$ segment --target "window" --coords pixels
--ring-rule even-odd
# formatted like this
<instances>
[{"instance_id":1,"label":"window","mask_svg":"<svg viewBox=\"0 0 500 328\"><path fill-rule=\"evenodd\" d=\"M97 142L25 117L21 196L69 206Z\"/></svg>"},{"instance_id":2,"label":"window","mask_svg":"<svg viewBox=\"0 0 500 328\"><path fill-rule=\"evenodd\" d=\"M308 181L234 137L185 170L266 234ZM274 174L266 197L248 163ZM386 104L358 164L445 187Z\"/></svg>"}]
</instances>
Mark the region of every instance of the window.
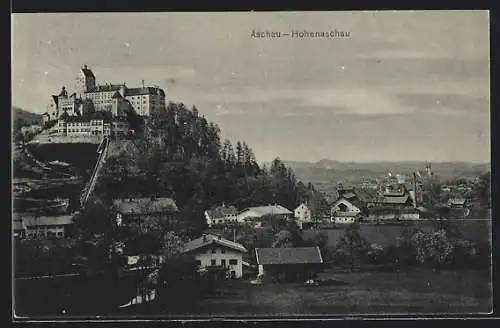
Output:
<instances>
[{"instance_id":1,"label":"window","mask_svg":"<svg viewBox=\"0 0 500 328\"><path fill-rule=\"evenodd\" d=\"M198 266L201 266L201 262L202 261L198 260L196 261Z\"/></svg>"},{"instance_id":2,"label":"window","mask_svg":"<svg viewBox=\"0 0 500 328\"><path fill-rule=\"evenodd\" d=\"M224 254L226 253L226 251L223 247L223 249L221 249L221 253Z\"/></svg>"},{"instance_id":3,"label":"window","mask_svg":"<svg viewBox=\"0 0 500 328\"><path fill-rule=\"evenodd\" d=\"M211 251L212 254L215 254L216 253L216 249L214 247Z\"/></svg>"},{"instance_id":4,"label":"window","mask_svg":"<svg viewBox=\"0 0 500 328\"><path fill-rule=\"evenodd\" d=\"M342 212L347 212L348 208L347 205L346 205L342 203L341 202L338 206L339 210Z\"/></svg>"},{"instance_id":5,"label":"window","mask_svg":"<svg viewBox=\"0 0 500 328\"><path fill-rule=\"evenodd\" d=\"M216 260L211 260L211 265L214 266L216 265Z\"/></svg>"},{"instance_id":6,"label":"window","mask_svg":"<svg viewBox=\"0 0 500 328\"><path fill-rule=\"evenodd\" d=\"M230 265L237 265L238 262L237 259L230 259L229 262Z\"/></svg>"},{"instance_id":7,"label":"window","mask_svg":"<svg viewBox=\"0 0 500 328\"><path fill-rule=\"evenodd\" d=\"M57 236L60 237L64 236L63 235L63 233L61 232L57 232Z\"/></svg>"},{"instance_id":8,"label":"window","mask_svg":"<svg viewBox=\"0 0 500 328\"><path fill-rule=\"evenodd\" d=\"M226 265L226 260L224 259L221 260L221 264L224 268Z\"/></svg>"}]
</instances>

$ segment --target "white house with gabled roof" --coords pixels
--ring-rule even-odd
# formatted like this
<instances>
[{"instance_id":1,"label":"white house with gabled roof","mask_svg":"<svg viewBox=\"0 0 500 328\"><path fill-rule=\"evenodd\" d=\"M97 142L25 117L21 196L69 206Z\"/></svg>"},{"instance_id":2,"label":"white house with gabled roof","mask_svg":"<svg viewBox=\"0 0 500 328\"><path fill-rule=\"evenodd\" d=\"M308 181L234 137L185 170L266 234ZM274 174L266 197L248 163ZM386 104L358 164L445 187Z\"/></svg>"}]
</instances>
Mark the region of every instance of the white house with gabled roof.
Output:
<instances>
[{"instance_id":1,"label":"white house with gabled roof","mask_svg":"<svg viewBox=\"0 0 500 328\"><path fill-rule=\"evenodd\" d=\"M205 234L200 237L189 242L184 245L183 253L193 256L198 262L200 269L213 268L221 268L228 269L231 278L241 278L243 274L242 265L243 267L243 255L247 253L246 248L241 244L222 238L222 237L209 234Z\"/></svg>"},{"instance_id":2,"label":"white house with gabled roof","mask_svg":"<svg viewBox=\"0 0 500 328\"><path fill-rule=\"evenodd\" d=\"M311 211L308 206L304 203L301 203L294 211L294 215L300 228L302 228L302 224L305 223L310 223L311 221Z\"/></svg>"}]
</instances>

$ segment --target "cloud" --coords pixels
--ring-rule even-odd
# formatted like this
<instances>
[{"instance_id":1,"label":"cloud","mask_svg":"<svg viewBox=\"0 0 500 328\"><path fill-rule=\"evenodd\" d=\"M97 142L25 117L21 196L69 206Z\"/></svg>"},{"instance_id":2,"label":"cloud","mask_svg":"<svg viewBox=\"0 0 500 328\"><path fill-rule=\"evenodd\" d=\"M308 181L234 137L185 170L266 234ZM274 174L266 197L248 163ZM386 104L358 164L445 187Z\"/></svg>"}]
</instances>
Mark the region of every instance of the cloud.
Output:
<instances>
[{"instance_id":1,"label":"cloud","mask_svg":"<svg viewBox=\"0 0 500 328\"><path fill-rule=\"evenodd\" d=\"M215 115L240 115L263 116L292 117L292 116L335 115L374 116L389 115L398 115L411 113L415 112L415 107L401 104L397 97L367 89L335 89L331 88L301 89L285 88L270 90L255 88L246 88L242 90L234 90L228 93L210 94L204 99L212 104L219 103L224 103L224 111L218 110Z\"/></svg>"},{"instance_id":2,"label":"cloud","mask_svg":"<svg viewBox=\"0 0 500 328\"><path fill-rule=\"evenodd\" d=\"M368 116L395 115L406 114L414 112L415 108L411 106L405 106L398 102L397 98L391 97L391 95L381 93L365 89L352 89L342 90L336 89L334 90L325 90L321 91L316 94L312 94L304 100L307 105L332 108L337 110L337 114Z\"/></svg>"}]
</instances>

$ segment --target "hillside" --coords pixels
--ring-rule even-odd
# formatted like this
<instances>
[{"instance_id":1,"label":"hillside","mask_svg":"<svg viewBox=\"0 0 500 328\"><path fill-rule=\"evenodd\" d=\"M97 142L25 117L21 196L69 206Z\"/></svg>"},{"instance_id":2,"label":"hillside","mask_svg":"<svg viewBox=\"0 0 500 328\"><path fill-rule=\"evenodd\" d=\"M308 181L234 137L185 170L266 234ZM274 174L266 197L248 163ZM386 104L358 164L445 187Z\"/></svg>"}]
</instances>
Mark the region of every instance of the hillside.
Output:
<instances>
[{"instance_id":1,"label":"hillside","mask_svg":"<svg viewBox=\"0 0 500 328\"><path fill-rule=\"evenodd\" d=\"M34 124L40 124L43 122L42 115L40 114L34 113L15 106L13 106L12 109L12 119L14 122L18 120L21 120L25 122L29 125Z\"/></svg>"}]
</instances>

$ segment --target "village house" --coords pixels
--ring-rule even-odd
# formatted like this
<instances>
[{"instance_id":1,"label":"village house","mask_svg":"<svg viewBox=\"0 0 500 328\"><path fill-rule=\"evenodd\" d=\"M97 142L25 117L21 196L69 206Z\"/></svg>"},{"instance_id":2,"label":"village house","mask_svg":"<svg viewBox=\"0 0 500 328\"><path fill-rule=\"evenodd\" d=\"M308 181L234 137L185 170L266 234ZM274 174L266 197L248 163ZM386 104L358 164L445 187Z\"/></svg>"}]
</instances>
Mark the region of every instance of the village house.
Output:
<instances>
[{"instance_id":1,"label":"village house","mask_svg":"<svg viewBox=\"0 0 500 328\"><path fill-rule=\"evenodd\" d=\"M332 204L331 211L331 221L337 224L348 224L360 221L363 217L362 210L362 206L353 200L349 200L344 198L340 198Z\"/></svg>"},{"instance_id":2,"label":"village house","mask_svg":"<svg viewBox=\"0 0 500 328\"><path fill-rule=\"evenodd\" d=\"M223 238L222 237L209 234L205 234L200 237L189 242L184 245L183 253L193 256L197 261L200 269L210 271L214 273L217 277L217 273L222 274L228 273L230 278L241 278L243 275L243 255L247 253L246 248L240 244Z\"/></svg>"},{"instance_id":3,"label":"village house","mask_svg":"<svg viewBox=\"0 0 500 328\"><path fill-rule=\"evenodd\" d=\"M331 222L338 224L348 224L360 221L369 214L369 209L373 207L375 203L375 197L372 190L349 188L340 188L337 190L338 198L330 207L330 216Z\"/></svg>"},{"instance_id":4,"label":"village house","mask_svg":"<svg viewBox=\"0 0 500 328\"><path fill-rule=\"evenodd\" d=\"M294 215L297 221L297 223L300 229L302 229L304 223L311 223L312 221L311 215L311 211L308 206L304 203L301 203L294 211Z\"/></svg>"},{"instance_id":5,"label":"village house","mask_svg":"<svg viewBox=\"0 0 500 328\"><path fill-rule=\"evenodd\" d=\"M214 225L219 225L234 224L239 222L237 220L238 210L235 206L227 206L224 204L220 205L222 206L218 206L210 210L206 210L204 213L206 221L208 227L212 227Z\"/></svg>"},{"instance_id":6,"label":"village house","mask_svg":"<svg viewBox=\"0 0 500 328\"><path fill-rule=\"evenodd\" d=\"M280 205L267 205L269 206L250 207L240 212L237 216L237 221L241 223L245 222L252 223L257 227L262 226L262 225L266 219L271 219L288 220L293 217L293 212Z\"/></svg>"},{"instance_id":7,"label":"village house","mask_svg":"<svg viewBox=\"0 0 500 328\"><path fill-rule=\"evenodd\" d=\"M28 239L43 238L62 238L68 235L73 224L73 219L71 215L49 216L22 215L15 218L13 224L14 236L21 239L28 238Z\"/></svg>"},{"instance_id":8,"label":"village house","mask_svg":"<svg viewBox=\"0 0 500 328\"><path fill-rule=\"evenodd\" d=\"M113 201L113 205L116 212L115 221L118 226L136 224L141 225L152 219L160 219L163 227L166 228L173 229L178 226L176 215L179 210L174 200L170 198L152 196L148 198L131 198L116 199Z\"/></svg>"},{"instance_id":9,"label":"village house","mask_svg":"<svg viewBox=\"0 0 500 328\"><path fill-rule=\"evenodd\" d=\"M417 186L415 180L411 191L405 184L399 183L395 183L386 185L379 195L375 199L375 205L369 210L369 215L366 219L367 221L380 223L381 222L416 220L420 219L420 212L417 206L417 196L415 193Z\"/></svg>"},{"instance_id":10,"label":"village house","mask_svg":"<svg viewBox=\"0 0 500 328\"><path fill-rule=\"evenodd\" d=\"M321 269L323 265L323 261L319 247L300 247L298 248L256 248L255 250L259 277L266 277L280 281L305 281L314 278Z\"/></svg>"}]
</instances>

